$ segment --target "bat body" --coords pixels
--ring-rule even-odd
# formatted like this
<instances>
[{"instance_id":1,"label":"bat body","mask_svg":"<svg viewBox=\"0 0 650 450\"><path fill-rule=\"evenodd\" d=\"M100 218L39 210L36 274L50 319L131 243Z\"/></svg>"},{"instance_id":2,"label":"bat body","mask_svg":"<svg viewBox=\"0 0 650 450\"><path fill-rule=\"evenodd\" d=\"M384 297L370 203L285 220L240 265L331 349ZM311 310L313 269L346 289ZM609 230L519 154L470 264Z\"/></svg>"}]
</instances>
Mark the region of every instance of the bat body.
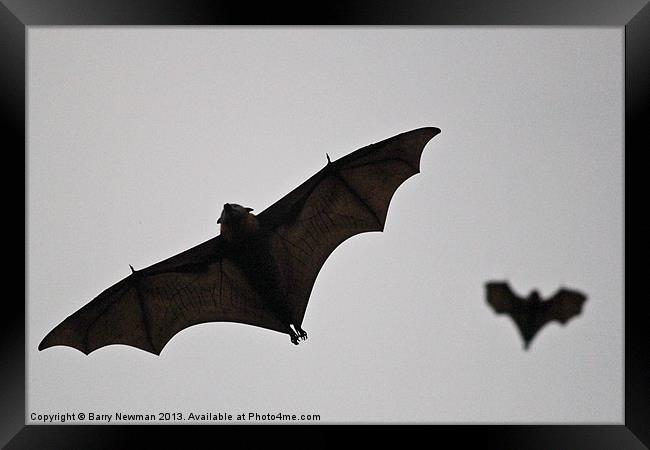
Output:
<instances>
[{"instance_id":1,"label":"bat body","mask_svg":"<svg viewBox=\"0 0 650 450\"><path fill-rule=\"evenodd\" d=\"M516 295L505 282L487 282L486 287L486 295L487 301L497 314L507 314L512 318L519 331L524 342L524 348L528 349L531 342L537 333L547 324L555 320L564 325L572 318L580 314L587 297L582 293L572 290L561 288L547 300L542 300L537 291L532 291L528 298L523 298Z\"/></svg>"},{"instance_id":2,"label":"bat body","mask_svg":"<svg viewBox=\"0 0 650 450\"><path fill-rule=\"evenodd\" d=\"M158 355L173 336L185 328L199 323L226 321L257 326L288 334L294 344L308 336L301 326L315 279L328 256L345 240L359 233L383 230L390 200L400 184L419 171L420 158L425 146L441 130L431 127L410 131L353 152L335 161L327 157L327 165L284 197L256 216L251 208L226 203L220 218L221 234L183 252L141 270L133 270L130 275L104 291L52 330L39 345L39 350L58 345L70 346L87 354L103 346L114 344L130 345Z\"/></svg>"}]
</instances>

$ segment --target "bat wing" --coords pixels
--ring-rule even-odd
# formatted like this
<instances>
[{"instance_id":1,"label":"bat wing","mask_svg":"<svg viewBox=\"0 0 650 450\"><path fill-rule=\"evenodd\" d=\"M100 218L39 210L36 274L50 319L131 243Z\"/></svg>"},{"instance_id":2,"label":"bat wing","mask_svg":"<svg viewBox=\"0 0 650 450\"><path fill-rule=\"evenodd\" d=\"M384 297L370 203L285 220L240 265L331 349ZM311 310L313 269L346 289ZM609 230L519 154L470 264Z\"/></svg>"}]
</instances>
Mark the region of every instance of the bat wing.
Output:
<instances>
[{"instance_id":1,"label":"bat wing","mask_svg":"<svg viewBox=\"0 0 650 450\"><path fill-rule=\"evenodd\" d=\"M497 314L507 314L512 315L517 309L517 307L523 300L513 292L507 283L503 282L488 282L486 285L486 298L488 303Z\"/></svg>"},{"instance_id":2,"label":"bat wing","mask_svg":"<svg viewBox=\"0 0 650 450\"><path fill-rule=\"evenodd\" d=\"M432 127L410 131L353 152L335 161L330 162L321 170L283 198L258 215L261 226L270 233L271 248L279 270L286 298L291 309L293 322L300 325L303 319L310 294L316 278L324 262L337 246L347 239L359 233L383 230L390 201L397 188L408 178L419 172L419 163L424 147L440 130Z\"/></svg>"},{"instance_id":3,"label":"bat wing","mask_svg":"<svg viewBox=\"0 0 650 450\"><path fill-rule=\"evenodd\" d=\"M144 269L137 271L104 291L89 303L67 318L47 335L39 345L39 351L57 345L74 347L86 354L106 345L123 344L136 347L158 355L169 340L180 331L195 324L218 321L238 322L285 332L285 327L268 308L266 304L250 285L248 278L228 256L225 243L220 235L186 251Z\"/></svg>"},{"instance_id":4,"label":"bat wing","mask_svg":"<svg viewBox=\"0 0 650 450\"><path fill-rule=\"evenodd\" d=\"M580 314L583 306L587 298L585 295L577 291L561 288L551 297L545 302L546 306L544 317L544 323L556 320L564 325L572 318Z\"/></svg>"}]
</instances>

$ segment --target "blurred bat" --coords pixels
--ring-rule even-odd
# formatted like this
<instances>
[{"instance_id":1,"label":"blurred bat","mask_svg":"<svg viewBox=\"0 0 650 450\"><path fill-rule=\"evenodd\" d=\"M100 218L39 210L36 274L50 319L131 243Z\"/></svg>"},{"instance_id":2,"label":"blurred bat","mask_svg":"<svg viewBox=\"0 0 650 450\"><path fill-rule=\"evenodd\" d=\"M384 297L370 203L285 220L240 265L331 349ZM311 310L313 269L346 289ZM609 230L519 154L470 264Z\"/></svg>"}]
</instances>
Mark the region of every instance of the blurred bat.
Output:
<instances>
[{"instance_id":1,"label":"blurred bat","mask_svg":"<svg viewBox=\"0 0 650 450\"><path fill-rule=\"evenodd\" d=\"M527 298L518 297L510 288L507 282L487 282L486 287L486 297L487 301L497 314L507 314L513 319L524 341L524 348L528 349L530 343L535 336L545 325L554 320L564 325L572 318L580 314L587 297L583 294L577 291L561 288L547 300L542 300L539 294L535 289Z\"/></svg>"}]
</instances>

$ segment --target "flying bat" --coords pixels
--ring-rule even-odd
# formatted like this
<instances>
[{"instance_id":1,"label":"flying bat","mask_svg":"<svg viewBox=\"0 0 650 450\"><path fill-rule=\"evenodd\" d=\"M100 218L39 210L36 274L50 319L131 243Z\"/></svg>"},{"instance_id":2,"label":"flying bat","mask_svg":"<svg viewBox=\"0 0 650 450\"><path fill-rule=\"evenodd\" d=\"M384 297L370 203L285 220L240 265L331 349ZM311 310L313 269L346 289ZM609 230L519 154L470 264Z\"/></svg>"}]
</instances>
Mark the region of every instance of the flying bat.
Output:
<instances>
[{"instance_id":1,"label":"flying bat","mask_svg":"<svg viewBox=\"0 0 650 450\"><path fill-rule=\"evenodd\" d=\"M564 325L572 318L580 314L587 297L580 292L563 288L558 289L548 300L542 300L539 293L534 289L527 298L518 297L512 290L506 282L487 282L486 287L486 298L488 303L497 314L507 314L512 318L518 329L524 342L524 348L528 349L531 342L540 329L550 322L555 320Z\"/></svg>"},{"instance_id":2,"label":"flying bat","mask_svg":"<svg viewBox=\"0 0 650 450\"><path fill-rule=\"evenodd\" d=\"M227 202L219 218L220 234L183 252L140 270L131 269L131 274L104 291L53 329L39 344L39 351L57 345L73 347L86 354L110 344L125 344L159 355L170 339L185 328L207 322L236 322L260 327L287 334L294 345L307 338L307 333L301 327L314 282L325 261L338 245L356 234L383 230L390 201L397 188L407 179L419 172L420 160L425 145L441 131L437 128L429 127L407 132L357 150L332 162L327 154L327 164L310 178L258 215L251 213L254 209Z\"/></svg>"}]
</instances>

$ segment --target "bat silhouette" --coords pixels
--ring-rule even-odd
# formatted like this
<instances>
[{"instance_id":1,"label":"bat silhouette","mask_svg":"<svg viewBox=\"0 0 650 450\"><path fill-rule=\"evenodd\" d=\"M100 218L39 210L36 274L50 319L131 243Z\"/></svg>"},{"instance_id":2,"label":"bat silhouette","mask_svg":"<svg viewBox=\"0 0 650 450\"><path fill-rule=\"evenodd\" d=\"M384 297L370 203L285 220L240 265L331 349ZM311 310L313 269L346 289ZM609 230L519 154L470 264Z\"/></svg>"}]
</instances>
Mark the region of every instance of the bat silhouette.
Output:
<instances>
[{"instance_id":1,"label":"bat silhouette","mask_svg":"<svg viewBox=\"0 0 650 450\"><path fill-rule=\"evenodd\" d=\"M535 336L545 325L554 320L564 325L572 318L580 314L587 297L582 293L572 290L561 288L557 291L547 300L543 301L537 291L533 290L527 299L517 296L510 288L506 282L487 282L486 287L486 295L487 301L497 314L507 314L513 319L524 341L524 348L528 349L531 342Z\"/></svg>"},{"instance_id":2,"label":"bat silhouette","mask_svg":"<svg viewBox=\"0 0 650 450\"><path fill-rule=\"evenodd\" d=\"M418 172L423 147L441 130L430 127L410 131L355 151L335 161L328 159L325 167L284 197L256 216L251 213L251 208L226 203L218 221L221 233L210 240L141 270L132 269L130 275L104 291L52 330L40 343L39 351L57 345L71 346L86 354L106 345L125 344L158 355L173 336L187 327L206 322L235 322L261 327L288 334L294 345L308 336L301 326L314 282L324 262L337 246L347 239L362 232L383 231L389 203L395 191L407 179Z\"/></svg>"}]
</instances>

